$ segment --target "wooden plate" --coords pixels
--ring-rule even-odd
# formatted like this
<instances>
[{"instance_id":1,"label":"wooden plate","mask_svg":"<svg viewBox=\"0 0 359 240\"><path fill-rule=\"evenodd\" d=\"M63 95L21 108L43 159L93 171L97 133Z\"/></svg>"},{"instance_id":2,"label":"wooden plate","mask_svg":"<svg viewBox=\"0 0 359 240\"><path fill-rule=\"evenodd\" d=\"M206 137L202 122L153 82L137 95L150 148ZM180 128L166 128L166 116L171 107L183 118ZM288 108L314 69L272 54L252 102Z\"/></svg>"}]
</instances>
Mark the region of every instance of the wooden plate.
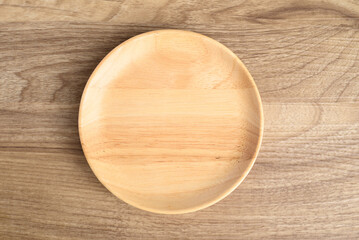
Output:
<instances>
[{"instance_id":1,"label":"wooden plate","mask_svg":"<svg viewBox=\"0 0 359 240\"><path fill-rule=\"evenodd\" d=\"M227 48L211 38L192 32L176 30L161 30L142 34L132 38L118 46L105 57L92 74L83 93L79 116L79 131L83 149L88 162L97 177L109 191L124 201L138 208L159 213L182 213L194 211L210 206L226 196L238 186L246 176L253 165L261 143L263 127L262 107L259 93L251 76L241 61Z\"/></svg>"}]
</instances>

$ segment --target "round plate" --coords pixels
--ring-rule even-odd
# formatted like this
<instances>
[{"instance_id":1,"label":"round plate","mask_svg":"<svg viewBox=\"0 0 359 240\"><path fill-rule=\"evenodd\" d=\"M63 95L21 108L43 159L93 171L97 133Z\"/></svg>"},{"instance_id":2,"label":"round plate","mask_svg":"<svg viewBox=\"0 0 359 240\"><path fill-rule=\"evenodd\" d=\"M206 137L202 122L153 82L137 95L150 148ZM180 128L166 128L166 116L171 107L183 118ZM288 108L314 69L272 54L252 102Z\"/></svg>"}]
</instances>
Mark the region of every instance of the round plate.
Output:
<instances>
[{"instance_id":1,"label":"round plate","mask_svg":"<svg viewBox=\"0 0 359 240\"><path fill-rule=\"evenodd\" d=\"M106 56L92 74L85 88L82 98L79 116L79 131L83 149L88 162L96 176L107 189L124 201L138 208L157 213L184 213L198 210L211 205L223 198L236 188L246 176L253 165L261 143L263 127L262 107L259 93L251 76L241 61L227 48L211 38L192 32L176 30L159 30L145 33L129 39L117 47Z\"/></svg>"}]
</instances>

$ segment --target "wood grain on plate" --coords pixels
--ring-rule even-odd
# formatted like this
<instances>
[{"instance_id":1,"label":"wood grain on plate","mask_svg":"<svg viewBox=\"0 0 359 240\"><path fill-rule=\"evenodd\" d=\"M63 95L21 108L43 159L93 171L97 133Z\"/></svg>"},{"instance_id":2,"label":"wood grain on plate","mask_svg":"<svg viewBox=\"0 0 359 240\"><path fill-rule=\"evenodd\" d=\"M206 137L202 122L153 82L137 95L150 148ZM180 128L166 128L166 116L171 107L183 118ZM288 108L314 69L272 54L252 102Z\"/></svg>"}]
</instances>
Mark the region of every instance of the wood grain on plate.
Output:
<instances>
[{"instance_id":1,"label":"wood grain on plate","mask_svg":"<svg viewBox=\"0 0 359 240\"><path fill-rule=\"evenodd\" d=\"M342 1L275 1L214 1L210 3L178 1L134 2L122 1L20 1L0 1L0 110L0 236L5 239L114 239L158 238L227 239L300 238L358 239L359 234L359 159L359 60L359 2L350 0ZM98 62L112 49L124 40L143 32L164 28L174 28L194 31L207 35L224 44L237 54L246 65L256 82L264 104L265 128L262 146L254 168L240 187L220 203L198 212L183 215L167 216L148 213L134 208L117 199L101 185L91 171L82 153L77 130L77 118L79 103L85 83Z\"/></svg>"},{"instance_id":2,"label":"wood grain on plate","mask_svg":"<svg viewBox=\"0 0 359 240\"><path fill-rule=\"evenodd\" d=\"M100 63L89 79L82 97L79 114L79 134L83 150L89 164L101 183L115 195L129 204L148 211L168 214L193 212L211 205L222 199L234 190L248 174L257 156L263 134L263 112L259 93L251 76L241 61L226 47L214 40L203 35L188 31L168 29L149 32L135 36L112 50Z\"/></svg>"}]
</instances>

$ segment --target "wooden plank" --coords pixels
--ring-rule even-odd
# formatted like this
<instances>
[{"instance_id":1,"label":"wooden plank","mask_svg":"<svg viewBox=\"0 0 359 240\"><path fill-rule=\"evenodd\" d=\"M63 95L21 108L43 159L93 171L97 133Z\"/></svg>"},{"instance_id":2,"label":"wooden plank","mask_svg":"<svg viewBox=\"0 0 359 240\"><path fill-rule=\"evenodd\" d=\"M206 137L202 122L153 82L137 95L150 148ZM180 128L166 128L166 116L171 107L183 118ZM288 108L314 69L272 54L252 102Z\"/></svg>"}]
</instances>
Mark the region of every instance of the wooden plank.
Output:
<instances>
[{"instance_id":1,"label":"wooden plank","mask_svg":"<svg viewBox=\"0 0 359 240\"><path fill-rule=\"evenodd\" d=\"M315 101L336 102L357 101L359 81L354 81L358 78L359 62L357 58L359 47L359 34L357 29L343 26L326 26L320 25L295 28L284 26L282 30L273 29L260 25L257 29L248 31L237 26L227 29L214 29L208 30L202 26L188 27L184 29L196 31L214 38L227 46L236 53L247 66L256 81L262 97L266 101L301 101L311 102ZM137 34L159 28L110 25L98 25L74 23L65 24L61 23L9 23L1 25L1 29L8 29L1 32L1 59L0 66L3 71L3 84L9 91L2 91L0 97L1 101L60 102L78 103L83 88L91 72L102 58L113 48L123 41ZM46 88L47 94L42 93Z\"/></svg>"},{"instance_id":2,"label":"wooden plank","mask_svg":"<svg viewBox=\"0 0 359 240\"><path fill-rule=\"evenodd\" d=\"M293 1L215 1L205 4L200 1L146 1L142 2L120 1L13 1L0 1L0 178L0 238L7 239L139 239L291 239L296 238L355 239L359 238L359 63L358 59L359 43L359 5L357 1L311 0ZM109 51L123 41L139 33L161 28L173 28L191 30L207 35L223 43L236 53L246 65L257 83L264 105L265 128L262 148L253 170L239 188L218 204L198 212L182 215L156 215L133 208L114 197L97 181L84 158L78 138L77 121L79 102L84 85L95 66Z\"/></svg>"}]
</instances>

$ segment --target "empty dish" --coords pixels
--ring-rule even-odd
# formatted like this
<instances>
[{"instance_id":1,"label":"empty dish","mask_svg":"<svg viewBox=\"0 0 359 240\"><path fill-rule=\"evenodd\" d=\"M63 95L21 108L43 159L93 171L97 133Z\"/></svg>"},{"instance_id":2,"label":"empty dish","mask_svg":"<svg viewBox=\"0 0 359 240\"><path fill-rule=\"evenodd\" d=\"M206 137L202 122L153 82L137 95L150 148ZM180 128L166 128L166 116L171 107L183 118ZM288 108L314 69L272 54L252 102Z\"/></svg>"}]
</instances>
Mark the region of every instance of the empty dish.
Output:
<instances>
[{"instance_id":1,"label":"empty dish","mask_svg":"<svg viewBox=\"0 0 359 240\"><path fill-rule=\"evenodd\" d=\"M247 175L253 165L261 143L263 128L263 118L261 100L254 81L243 63L227 48L218 42L206 36L188 31L174 30L159 30L138 35L119 45L105 57L92 74L85 88L81 101L79 117L79 129L82 146L89 165L101 183L116 196L135 207L157 213L182 213L195 211L211 205L222 199L235 189Z\"/></svg>"}]
</instances>

